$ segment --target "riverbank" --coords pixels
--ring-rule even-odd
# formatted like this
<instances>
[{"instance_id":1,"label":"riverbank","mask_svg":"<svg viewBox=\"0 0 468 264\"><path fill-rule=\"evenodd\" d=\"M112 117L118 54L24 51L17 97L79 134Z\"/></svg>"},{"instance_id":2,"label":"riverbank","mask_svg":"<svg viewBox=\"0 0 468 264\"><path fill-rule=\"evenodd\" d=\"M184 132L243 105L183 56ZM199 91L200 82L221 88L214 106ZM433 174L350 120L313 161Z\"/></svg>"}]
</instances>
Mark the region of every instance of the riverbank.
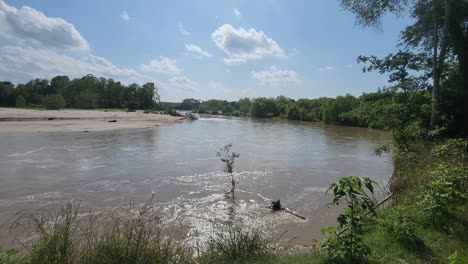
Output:
<instances>
[{"instance_id":1,"label":"riverbank","mask_svg":"<svg viewBox=\"0 0 468 264\"><path fill-rule=\"evenodd\" d=\"M392 207L378 212L375 216L369 215L358 223L365 225L366 232L357 235L361 245L368 249L367 253L351 253L357 255L359 262L337 262L336 256L327 251L334 248L300 249L282 246L273 240L264 238L265 230L248 228L235 225L226 225L222 232L212 234L206 242L194 248L179 240L175 240L161 235L161 222L151 213L152 203L147 203L124 214L106 216L100 214L95 217L88 211L93 220L81 222L78 216L84 213L75 202L62 206L57 215L50 216L47 211L40 211L18 215L20 227L28 227L38 231L32 244L28 245L28 253L11 250L0 253L0 263L39 263L46 259L53 263L152 263L352 263L466 263L468 253L466 188L467 184L466 160L468 149L468 142L461 140L450 140L438 145L427 143L415 143L409 151L395 153L395 177L392 186L394 202ZM341 254L347 254L347 244L333 244L327 243L343 250ZM340 241L346 238L341 237L332 241ZM89 227L82 224L90 222Z\"/></svg>"},{"instance_id":2,"label":"riverbank","mask_svg":"<svg viewBox=\"0 0 468 264\"><path fill-rule=\"evenodd\" d=\"M83 132L102 131L126 129L146 128L180 122L184 117L174 117L169 115L137 112L127 112L91 110L31 110L12 108L0 108L0 132Z\"/></svg>"}]
</instances>

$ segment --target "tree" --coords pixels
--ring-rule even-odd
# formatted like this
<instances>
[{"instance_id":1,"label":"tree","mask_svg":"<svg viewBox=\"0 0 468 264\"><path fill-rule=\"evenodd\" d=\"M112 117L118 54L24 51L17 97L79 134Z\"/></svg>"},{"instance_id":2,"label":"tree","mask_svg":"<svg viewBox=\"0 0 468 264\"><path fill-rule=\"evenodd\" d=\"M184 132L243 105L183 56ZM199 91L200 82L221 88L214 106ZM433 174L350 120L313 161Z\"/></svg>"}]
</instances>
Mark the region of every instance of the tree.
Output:
<instances>
[{"instance_id":1,"label":"tree","mask_svg":"<svg viewBox=\"0 0 468 264\"><path fill-rule=\"evenodd\" d=\"M153 82L149 82L145 84L137 90L137 95L138 101L140 108L145 109L150 109L155 107L155 101L154 101L156 94L159 98L159 95L157 95L155 86Z\"/></svg>"},{"instance_id":2,"label":"tree","mask_svg":"<svg viewBox=\"0 0 468 264\"><path fill-rule=\"evenodd\" d=\"M294 103L295 104L290 104L287 109L287 118L290 120L301 120L301 111L299 107Z\"/></svg>"},{"instance_id":3,"label":"tree","mask_svg":"<svg viewBox=\"0 0 468 264\"><path fill-rule=\"evenodd\" d=\"M57 76L51 79L49 88L47 93L50 94L62 94L63 92L70 83L70 80L68 76Z\"/></svg>"},{"instance_id":4,"label":"tree","mask_svg":"<svg viewBox=\"0 0 468 264\"><path fill-rule=\"evenodd\" d=\"M15 102L16 98L14 85L10 82L0 82L0 106L15 106Z\"/></svg>"},{"instance_id":5,"label":"tree","mask_svg":"<svg viewBox=\"0 0 468 264\"><path fill-rule=\"evenodd\" d=\"M194 110L198 109L199 105L200 105L200 101L193 98L187 98L189 99L184 99L182 103L178 108L184 110Z\"/></svg>"},{"instance_id":6,"label":"tree","mask_svg":"<svg viewBox=\"0 0 468 264\"><path fill-rule=\"evenodd\" d=\"M217 155L225 165L224 170L224 172L228 173L230 177L231 183L230 191L225 194L227 195L231 195L233 200L235 196L235 191L238 181L234 178L234 174L233 174L235 159L239 157L239 154L231 151L232 144L228 144L222 148L218 151Z\"/></svg>"},{"instance_id":7,"label":"tree","mask_svg":"<svg viewBox=\"0 0 468 264\"><path fill-rule=\"evenodd\" d=\"M48 110L57 110L65 108L66 105L65 100L62 95L56 94L52 95L48 95L43 98L43 104L46 108Z\"/></svg>"},{"instance_id":8,"label":"tree","mask_svg":"<svg viewBox=\"0 0 468 264\"><path fill-rule=\"evenodd\" d=\"M242 115L248 115L250 112L251 105L251 101L250 98L242 98L238 100L239 110Z\"/></svg>"},{"instance_id":9,"label":"tree","mask_svg":"<svg viewBox=\"0 0 468 264\"><path fill-rule=\"evenodd\" d=\"M446 0L442 1L430 0L341 0L342 6L356 15L357 23L363 26L379 26L381 17L386 13L390 13L401 14L406 8L410 8L412 16L415 20L414 24L410 25L403 31L402 40L406 48L411 48L423 51L424 54L431 58L431 69L430 76L432 79L432 93L430 126L433 128L440 122L440 112L442 100L441 95L441 87L442 77L446 68L446 59L449 58L458 62L458 69L462 76L463 81L463 85L461 89L468 89L468 5L467 1L455 0ZM466 105L460 107L467 109Z\"/></svg>"},{"instance_id":10,"label":"tree","mask_svg":"<svg viewBox=\"0 0 468 264\"><path fill-rule=\"evenodd\" d=\"M16 100L16 107L20 108L25 107L27 103L26 102L26 101L23 96L19 95Z\"/></svg>"}]
</instances>

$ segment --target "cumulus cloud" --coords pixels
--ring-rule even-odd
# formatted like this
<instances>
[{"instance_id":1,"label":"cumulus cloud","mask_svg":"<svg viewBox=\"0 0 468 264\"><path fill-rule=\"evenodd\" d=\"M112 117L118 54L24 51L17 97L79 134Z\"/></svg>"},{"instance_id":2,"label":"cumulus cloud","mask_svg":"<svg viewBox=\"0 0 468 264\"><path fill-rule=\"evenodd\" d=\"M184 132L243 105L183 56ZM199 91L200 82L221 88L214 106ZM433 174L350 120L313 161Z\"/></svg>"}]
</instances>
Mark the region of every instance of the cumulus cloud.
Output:
<instances>
[{"instance_id":1,"label":"cumulus cloud","mask_svg":"<svg viewBox=\"0 0 468 264\"><path fill-rule=\"evenodd\" d=\"M196 56L201 57L212 57L212 54L204 50L198 46L193 44L186 44L185 46L186 50L195 54Z\"/></svg>"},{"instance_id":2,"label":"cumulus cloud","mask_svg":"<svg viewBox=\"0 0 468 264\"><path fill-rule=\"evenodd\" d=\"M24 6L19 9L8 5L4 1L0 0L0 34L3 38L16 40L19 44L29 43L27 44L41 45L45 47L63 50L69 50L89 51L90 47L88 43L75 28L72 24L61 18L51 18L36 10L28 6Z\"/></svg>"},{"instance_id":3,"label":"cumulus cloud","mask_svg":"<svg viewBox=\"0 0 468 264\"><path fill-rule=\"evenodd\" d=\"M234 8L233 13L235 16L240 17L241 15L240 11L236 8Z\"/></svg>"},{"instance_id":4,"label":"cumulus cloud","mask_svg":"<svg viewBox=\"0 0 468 264\"><path fill-rule=\"evenodd\" d=\"M145 72L159 73L170 74L177 74L181 73L182 70L177 66L176 60L161 56L159 59L155 59L151 60L148 64L142 64L140 67L141 70Z\"/></svg>"},{"instance_id":5,"label":"cumulus cloud","mask_svg":"<svg viewBox=\"0 0 468 264\"><path fill-rule=\"evenodd\" d=\"M130 18L127 12L125 11L123 11L120 15L121 19L126 22L127 22L131 19Z\"/></svg>"},{"instance_id":6,"label":"cumulus cloud","mask_svg":"<svg viewBox=\"0 0 468 264\"><path fill-rule=\"evenodd\" d=\"M300 84L301 80L297 72L292 70L281 70L274 65L267 71L251 71L251 77L259 82L263 85L276 86L284 86L289 85Z\"/></svg>"},{"instance_id":7,"label":"cumulus cloud","mask_svg":"<svg viewBox=\"0 0 468 264\"><path fill-rule=\"evenodd\" d=\"M224 52L228 56L223 60L227 64L239 64L250 60L261 59L268 56L272 56L280 58L284 58L287 57L282 48L272 39L266 36L264 32L251 28L247 31L243 27L236 29L229 24L225 24L214 31L211 36L217 47Z\"/></svg>"},{"instance_id":8,"label":"cumulus cloud","mask_svg":"<svg viewBox=\"0 0 468 264\"><path fill-rule=\"evenodd\" d=\"M184 25L180 22L179 21L178 28L179 32L183 35L190 35L190 32L185 29Z\"/></svg>"},{"instance_id":9,"label":"cumulus cloud","mask_svg":"<svg viewBox=\"0 0 468 264\"><path fill-rule=\"evenodd\" d=\"M58 75L67 75L71 77L80 77L87 74L92 74L96 76L100 76L120 80L126 83L137 82L141 83L152 80L132 69L119 68L104 58L95 55L91 55L78 59L72 57L49 49L40 49L28 47L23 47L5 46L0 48L0 65L9 65L9 67L0 67L0 76L8 76L8 80L14 82L25 82L35 78L51 78Z\"/></svg>"},{"instance_id":10,"label":"cumulus cloud","mask_svg":"<svg viewBox=\"0 0 468 264\"><path fill-rule=\"evenodd\" d=\"M169 88L174 89L172 88L188 91L198 91L197 87L198 83L197 82L190 79L185 76L181 75L177 75L168 79L166 85Z\"/></svg>"}]
</instances>

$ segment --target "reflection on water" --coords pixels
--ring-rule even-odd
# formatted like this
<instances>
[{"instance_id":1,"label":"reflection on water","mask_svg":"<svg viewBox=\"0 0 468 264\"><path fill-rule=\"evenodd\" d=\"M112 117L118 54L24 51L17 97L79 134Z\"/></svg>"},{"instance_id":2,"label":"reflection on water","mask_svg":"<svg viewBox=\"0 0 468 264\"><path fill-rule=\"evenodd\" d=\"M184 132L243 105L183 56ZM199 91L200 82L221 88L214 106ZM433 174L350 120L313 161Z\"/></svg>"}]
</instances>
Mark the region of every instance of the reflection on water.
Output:
<instances>
[{"instance_id":1,"label":"reflection on water","mask_svg":"<svg viewBox=\"0 0 468 264\"><path fill-rule=\"evenodd\" d=\"M279 225L289 230L297 243L307 243L320 236L320 227L334 223L337 211L325 208L328 198L324 196L325 191L332 182L343 176L356 175L370 177L380 183L386 183L392 172L392 164L388 157L379 158L373 155L373 147L388 142L388 135L381 131L367 129L322 125L310 123L239 118L206 118L191 122L149 129L86 133L12 134L0 134L0 224L20 210L33 210L49 206L52 202L73 199L82 201L82 206L104 210L127 204L131 200L142 202L155 193L165 222L179 218L189 227L189 235L202 238L214 227L213 223L242 222L248 225ZM229 143L233 143L233 150L241 154L234 168L239 182L235 205L222 194L228 189L229 179L222 171L222 164L216 156L217 150ZM283 204L307 217L306 222L286 214L271 214L266 207L269 203L268 199L281 199ZM0 229L0 237L7 237L4 224Z\"/></svg>"}]
</instances>

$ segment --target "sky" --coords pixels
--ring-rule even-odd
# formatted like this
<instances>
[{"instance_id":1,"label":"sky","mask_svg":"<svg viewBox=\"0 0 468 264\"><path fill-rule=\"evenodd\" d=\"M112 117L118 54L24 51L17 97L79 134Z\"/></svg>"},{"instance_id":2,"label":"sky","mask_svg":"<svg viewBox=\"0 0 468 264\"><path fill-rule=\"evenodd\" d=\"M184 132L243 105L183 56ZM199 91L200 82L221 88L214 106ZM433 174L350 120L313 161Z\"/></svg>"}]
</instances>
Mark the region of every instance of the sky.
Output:
<instances>
[{"instance_id":1,"label":"sky","mask_svg":"<svg viewBox=\"0 0 468 264\"><path fill-rule=\"evenodd\" d=\"M381 28L363 28L356 25L353 14L341 8L338 0L222 0L170 0L158 1L150 0L74 1L52 0L0 0L0 80L23 83L35 78L51 78L58 75L68 75L71 79L88 74L111 78L125 84L155 82L163 101L180 101L185 98L237 100L242 97L273 97L283 95L296 99L302 98L333 97L349 93L357 96L365 92L372 92L386 85L387 77L374 73L362 73L363 65L357 64L356 59L359 55L370 55L383 56L396 51L400 32L409 22L408 18L384 17Z\"/></svg>"}]
</instances>

